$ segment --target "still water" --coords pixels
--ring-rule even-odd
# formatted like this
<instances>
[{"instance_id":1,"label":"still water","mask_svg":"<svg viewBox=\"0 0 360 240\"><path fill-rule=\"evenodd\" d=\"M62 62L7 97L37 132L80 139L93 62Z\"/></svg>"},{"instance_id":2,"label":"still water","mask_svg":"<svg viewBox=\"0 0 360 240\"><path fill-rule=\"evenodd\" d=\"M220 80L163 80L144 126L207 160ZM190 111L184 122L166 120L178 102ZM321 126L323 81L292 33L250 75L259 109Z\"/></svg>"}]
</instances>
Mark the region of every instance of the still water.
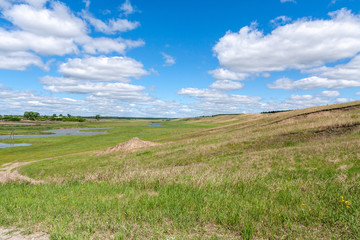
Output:
<instances>
[{"instance_id":1,"label":"still water","mask_svg":"<svg viewBox=\"0 0 360 240\"><path fill-rule=\"evenodd\" d=\"M48 133L50 134L38 135L12 135L14 136L6 135L0 135L0 139L8 139L15 138L13 139L30 138L53 137L69 136L80 135L91 135L106 134L106 132L105 131L101 132L84 132L81 130L94 130L111 129L109 128L76 128L72 129L61 129L53 130L41 131L44 133ZM0 143L0 149L2 148L15 147L25 146L29 146L32 144L10 144Z\"/></svg>"}]
</instances>

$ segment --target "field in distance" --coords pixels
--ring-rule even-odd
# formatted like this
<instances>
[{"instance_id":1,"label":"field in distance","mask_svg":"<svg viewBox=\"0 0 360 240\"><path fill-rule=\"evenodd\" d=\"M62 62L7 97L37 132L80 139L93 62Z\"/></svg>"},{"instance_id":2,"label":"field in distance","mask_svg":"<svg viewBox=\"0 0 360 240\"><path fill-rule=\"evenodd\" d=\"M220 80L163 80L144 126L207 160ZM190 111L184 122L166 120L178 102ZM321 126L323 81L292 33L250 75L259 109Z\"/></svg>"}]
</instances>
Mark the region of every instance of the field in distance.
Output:
<instances>
[{"instance_id":1,"label":"field in distance","mask_svg":"<svg viewBox=\"0 0 360 240\"><path fill-rule=\"evenodd\" d=\"M52 137L1 140L2 143L31 143L31 146L0 149L0 178L5 179L0 185L0 228L9 229L16 227L26 230L23 235L43 233L50 239L360 239L360 101L348 103L324 106L284 112L256 114L228 115L170 120L128 120L124 119L93 121L79 123L47 122L35 122L31 125L19 124L0 124L0 134L38 134L45 130L61 128L105 128L108 133L101 135ZM110 146L131 146L124 143L136 137L154 143L142 148L116 148L120 151L106 151ZM4 174L9 166L18 166L9 172L18 174L24 181L7 181ZM162 127L148 127L152 122L160 123Z\"/></svg>"}]
</instances>

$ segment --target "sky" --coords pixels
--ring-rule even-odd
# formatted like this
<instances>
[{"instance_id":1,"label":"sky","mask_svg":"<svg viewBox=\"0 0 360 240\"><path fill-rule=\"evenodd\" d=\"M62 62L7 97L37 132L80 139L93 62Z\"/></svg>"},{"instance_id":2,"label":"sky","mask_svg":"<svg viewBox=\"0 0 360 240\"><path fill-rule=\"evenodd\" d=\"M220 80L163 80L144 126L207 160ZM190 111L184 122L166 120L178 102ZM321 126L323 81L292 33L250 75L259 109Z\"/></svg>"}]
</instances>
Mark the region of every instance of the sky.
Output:
<instances>
[{"instance_id":1,"label":"sky","mask_svg":"<svg viewBox=\"0 0 360 240\"><path fill-rule=\"evenodd\" d=\"M147 1L141 0L85 0L81 1L29 0L0 0L0 115L19 115L27 111L36 111L42 115L65 114L88 116L99 114L104 116L155 117L186 117L296 109L320 105L348 102L360 99L360 0L254 0L250 1L228 0L174 0L170 1L160 0Z\"/></svg>"}]
</instances>

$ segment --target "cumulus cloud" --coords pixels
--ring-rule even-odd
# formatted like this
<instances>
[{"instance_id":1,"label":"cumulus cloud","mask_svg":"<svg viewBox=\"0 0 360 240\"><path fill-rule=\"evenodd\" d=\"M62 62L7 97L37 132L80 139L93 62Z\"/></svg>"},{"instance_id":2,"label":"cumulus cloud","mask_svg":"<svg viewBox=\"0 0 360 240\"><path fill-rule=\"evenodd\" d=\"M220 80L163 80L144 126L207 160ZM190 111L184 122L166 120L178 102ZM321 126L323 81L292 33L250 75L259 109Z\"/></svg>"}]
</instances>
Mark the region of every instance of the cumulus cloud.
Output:
<instances>
[{"instance_id":1,"label":"cumulus cloud","mask_svg":"<svg viewBox=\"0 0 360 240\"><path fill-rule=\"evenodd\" d=\"M139 62L131 58L125 57L108 57L102 56L100 57L89 57L81 59L80 58L70 59L59 66L58 72L62 74L62 77L55 77L47 76L40 79L44 89L56 93L89 94L94 97L108 98L115 99L122 102L135 103L147 103L155 99L143 91L146 87L130 84L128 83L133 79L137 79L149 73L143 69L143 65Z\"/></svg>"},{"instance_id":2,"label":"cumulus cloud","mask_svg":"<svg viewBox=\"0 0 360 240\"><path fill-rule=\"evenodd\" d=\"M108 54L114 52L122 54L125 54L126 50L129 49L142 46L146 43L142 40L129 40L121 38L108 38L104 37L96 38L87 37L87 36L80 39L77 39L77 42L81 44L83 51L90 54Z\"/></svg>"},{"instance_id":3,"label":"cumulus cloud","mask_svg":"<svg viewBox=\"0 0 360 240\"><path fill-rule=\"evenodd\" d=\"M289 110L298 109L316 106L321 105L328 104L330 103L329 99L324 99L319 97L315 97L307 94L308 95L292 95L288 98L281 102L280 103L272 101L266 103L262 105L262 109L265 111L280 110Z\"/></svg>"},{"instance_id":4,"label":"cumulus cloud","mask_svg":"<svg viewBox=\"0 0 360 240\"><path fill-rule=\"evenodd\" d=\"M286 24L287 23L291 21L292 19L290 17L284 16L279 16L269 22L272 24L272 25L277 27L277 26Z\"/></svg>"},{"instance_id":5,"label":"cumulus cloud","mask_svg":"<svg viewBox=\"0 0 360 240\"><path fill-rule=\"evenodd\" d=\"M27 67L32 65L37 66L46 70L47 70L47 66L42 62L41 58L33 54L26 52L9 52L11 53L4 52L0 52L0 67L1 69L14 70L25 70Z\"/></svg>"},{"instance_id":6,"label":"cumulus cloud","mask_svg":"<svg viewBox=\"0 0 360 240\"><path fill-rule=\"evenodd\" d=\"M198 100L197 102L189 103L188 106L190 109L194 109L198 114L203 115L207 115L223 113L239 113L252 112L257 109L261 106L260 102L262 98L258 97L253 97L249 96L232 94L228 94L222 91L215 89L206 89L188 88L184 88L180 90L179 89L178 94L187 96Z\"/></svg>"},{"instance_id":7,"label":"cumulus cloud","mask_svg":"<svg viewBox=\"0 0 360 240\"><path fill-rule=\"evenodd\" d=\"M133 13L137 11L136 10L131 4L129 0L127 0L120 6L120 10L125 14L123 15L128 15Z\"/></svg>"},{"instance_id":8,"label":"cumulus cloud","mask_svg":"<svg viewBox=\"0 0 360 240\"><path fill-rule=\"evenodd\" d=\"M228 80L220 80L216 81L210 85L210 88L222 90L229 91L233 90L237 90L243 88L244 84L241 83Z\"/></svg>"},{"instance_id":9,"label":"cumulus cloud","mask_svg":"<svg viewBox=\"0 0 360 240\"><path fill-rule=\"evenodd\" d=\"M40 81L45 85L43 89L56 93L62 93L85 94L90 94L93 96L110 98L120 100L126 102L137 103L141 103L147 102L153 100L153 97L143 92L146 87L119 82L93 82L89 81L77 80L69 78L64 78L50 77L48 76L40 79Z\"/></svg>"},{"instance_id":10,"label":"cumulus cloud","mask_svg":"<svg viewBox=\"0 0 360 240\"><path fill-rule=\"evenodd\" d=\"M354 101L353 99L345 98L336 98L335 103L344 103Z\"/></svg>"},{"instance_id":11,"label":"cumulus cloud","mask_svg":"<svg viewBox=\"0 0 360 240\"><path fill-rule=\"evenodd\" d=\"M3 58L8 55L10 59L9 63L2 61L0 67L4 69L21 70L25 70L27 66L33 65L43 67L40 57L53 55L60 56L83 53L92 54L108 54L112 53L125 54L126 50L132 48L142 46L145 44L143 40L131 40L120 38L108 38L104 37L94 38L89 36L89 30L86 21L74 15L70 9L63 3L56 1L36 0L12 1L12 2L0 0L0 6L3 17L12 23L12 27L8 29L0 28L0 50L3 54ZM103 30L109 32L127 30L132 29L125 18L125 21L110 20ZM24 59L15 57L20 55L24 55ZM121 27L124 22L124 28ZM88 0L86 3L91 4ZM18 63L15 62L18 58Z\"/></svg>"},{"instance_id":12,"label":"cumulus cloud","mask_svg":"<svg viewBox=\"0 0 360 240\"><path fill-rule=\"evenodd\" d=\"M26 111L36 111L42 114L52 114L57 113L87 116L93 116L97 114L108 116L126 116L147 117L151 116L156 117L176 117L183 116L193 111L186 106L175 102L156 99L138 91L143 87L129 86L129 84L120 83L113 85L110 85L114 83L105 83L89 82L90 85L94 83L93 87L99 87L98 94L92 94L81 100L65 97L57 97L49 95L43 95L31 90L18 91L9 89L0 84L0 112L3 114L22 114ZM52 81L59 86L61 86L60 79L47 79L48 83ZM122 92L126 95L119 96ZM85 89L84 93L89 91ZM116 96L116 90L118 96Z\"/></svg>"},{"instance_id":13,"label":"cumulus cloud","mask_svg":"<svg viewBox=\"0 0 360 240\"><path fill-rule=\"evenodd\" d=\"M10 1L4 0L0 0L0 9L5 9L10 7L11 5L12 4L8 2Z\"/></svg>"},{"instance_id":14,"label":"cumulus cloud","mask_svg":"<svg viewBox=\"0 0 360 240\"><path fill-rule=\"evenodd\" d=\"M249 76L248 74L244 73L239 73L231 71L227 69L221 68L217 68L219 69L216 69L208 72L217 80L243 80Z\"/></svg>"},{"instance_id":15,"label":"cumulus cloud","mask_svg":"<svg viewBox=\"0 0 360 240\"><path fill-rule=\"evenodd\" d=\"M140 26L140 23L136 21L133 22L126 19L111 19L106 22L96 18L86 11L83 11L82 14L83 18L87 20L94 27L96 31L108 34L114 34L118 32L124 32L132 30Z\"/></svg>"},{"instance_id":16,"label":"cumulus cloud","mask_svg":"<svg viewBox=\"0 0 360 240\"><path fill-rule=\"evenodd\" d=\"M317 96L328 97L336 97L340 96L340 93L337 91L322 91L322 92L317 95Z\"/></svg>"},{"instance_id":17,"label":"cumulus cloud","mask_svg":"<svg viewBox=\"0 0 360 240\"><path fill-rule=\"evenodd\" d=\"M47 0L25 0L25 2L32 6L39 8L41 8L49 1Z\"/></svg>"},{"instance_id":18,"label":"cumulus cloud","mask_svg":"<svg viewBox=\"0 0 360 240\"><path fill-rule=\"evenodd\" d=\"M149 73L143 69L143 64L131 58L127 57L108 57L102 56L100 57L88 57L83 59L77 58L73 59L69 59L66 63L60 64L59 71L64 77L68 78L84 80L107 81L114 81L127 82L131 81L131 78L139 79L141 77Z\"/></svg>"},{"instance_id":19,"label":"cumulus cloud","mask_svg":"<svg viewBox=\"0 0 360 240\"><path fill-rule=\"evenodd\" d=\"M83 3L85 3L85 9L88 10L90 6L91 3L90 0L83 0Z\"/></svg>"},{"instance_id":20,"label":"cumulus cloud","mask_svg":"<svg viewBox=\"0 0 360 240\"><path fill-rule=\"evenodd\" d=\"M8 52L29 51L33 51L39 54L46 55L57 55L61 56L66 54L73 53L78 51L77 47L71 39L62 38L58 38L50 36L42 36L34 34L29 32L21 31L7 31L1 28L0 29L0 51Z\"/></svg>"},{"instance_id":21,"label":"cumulus cloud","mask_svg":"<svg viewBox=\"0 0 360 240\"><path fill-rule=\"evenodd\" d=\"M178 94L187 96L192 97L199 100L204 100L207 102L221 103L240 104L245 104L254 103L259 101L262 99L259 97L253 97L241 95L233 95L229 94L213 89L207 89L187 88L182 88L182 89L178 91Z\"/></svg>"},{"instance_id":22,"label":"cumulus cloud","mask_svg":"<svg viewBox=\"0 0 360 240\"><path fill-rule=\"evenodd\" d=\"M330 13L330 19L326 20L322 20L300 19L291 23L276 28L270 33L266 35L255 27L255 25L243 27L239 32L232 32L228 31L225 36L220 39L213 49L221 65L233 71L245 73L280 71L288 69L301 69L320 66L326 63L355 56L360 50L360 16L352 14L349 10L342 9L338 11Z\"/></svg>"},{"instance_id":23,"label":"cumulus cloud","mask_svg":"<svg viewBox=\"0 0 360 240\"><path fill-rule=\"evenodd\" d=\"M171 66L175 64L176 63L175 58L163 52L161 53L163 57L165 62L164 62L163 66Z\"/></svg>"},{"instance_id":24,"label":"cumulus cloud","mask_svg":"<svg viewBox=\"0 0 360 240\"><path fill-rule=\"evenodd\" d=\"M83 36L86 32L86 26L84 22L79 18L74 16L68 8L63 4L59 2L51 2L51 9L40 8L29 5L23 4L17 5L13 5L11 8L4 11L3 12L4 17L10 21L15 25L28 32L40 35L69 38Z\"/></svg>"},{"instance_id":25,"label":"cumulus cloud","mask_svg":"<svg viewBox=\"0 0 360 240\"><path fill-rule=\"evenodd\" d=\"M317 88L322 88L322 87L330 89L337 89L353 87L360 87L360 81L352 80L333 80L331 79L314 76L306 78L305 78L295 81L292 80L287 78L281 78L277 80L273 83L272 84L268 84L267 86L272 89L280 89L291 90L296 89L309 90Z\"/></svg>"},{"instance_id":26,"label":"cumulus cloud","mask_svg":"<svg viewBox=\"0 0 360 240\"><path fill-rule=\"evenodd\" d=\"M357 55L347 63L345 64L340 64L333 67L326 67L326 66L309 70L308 70L304 72L309 73L323 77L334 80L351 80L360 81L360 55Z\"/></svg>"},{"instance_id":27,"label":"cumulus cloud","mask_svg":"<svg viewBox=\"0 0 360 240\"><path fill-rule=\"evenodd\" d=\"M304 71L305 73L309 73L315 75L310 77L301 79L296 81L286 78L282 78L277 80L272 84L268 85L269 88L280 89L300 89L307 90L324 87L330 89L336 89L356 87L360 87L360 56L358 55L345 64L340 64L333 67L327 67L325 66Z\"/></svg>"}]
</instances>

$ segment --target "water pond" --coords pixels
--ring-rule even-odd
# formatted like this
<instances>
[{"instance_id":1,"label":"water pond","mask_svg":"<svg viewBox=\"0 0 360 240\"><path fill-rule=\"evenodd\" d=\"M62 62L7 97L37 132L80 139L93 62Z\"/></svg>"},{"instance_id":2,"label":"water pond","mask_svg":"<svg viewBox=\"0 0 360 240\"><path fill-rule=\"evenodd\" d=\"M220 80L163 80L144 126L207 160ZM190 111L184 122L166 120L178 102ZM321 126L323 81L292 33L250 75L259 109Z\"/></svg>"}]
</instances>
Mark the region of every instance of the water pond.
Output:
<instances>
[{"instance_id":1,"label":"water pond","mask_svg":"<svg viewBox=\"0 0 360 240\"><path fill-rule=\"evenodd\" d=\"M105 131L99 132L82 132L85 130L93 130L112 129L110 128L74 128L72 129L59 129L53 130L41 131L44 133L48 133L50 134L38 135L13 135L14 140L15 139L26 138L32 138L51 137L69 136L80 135L91 135L106 134L106 132ZM9 135L0 135L0 139L9 139L12 137Z\"/></svg>"},{"instance_id":2,"label":"water pond","mask_svg":"<svg viewBox=\"0 0 360 240\"><path fill-rule=\"evenodd\" d=\"M162 125L158 123L152 123L152 124L148 126L150 127L161 127Z\"/></svg>"},{"instance_id":3,"label":"water pond","mask_svg":"<svg viewBox=\"0 0 360 240\"><path fill-rule=\"evenodd\" d=\"M13 138L15 139L28 138L32 138L53 137L69 136L82 135L93 135L104 134L108 133L106 131L88 132L84 132L84 130L98 130L113 129L111 128L75 128L71 129L61 129L42 131L43 133L47 133L49 134L37 135L12 135L14 136L6 135L0 135L0 139L9 139ZM0 143L0 148L14 147L21 146L29 146L32 144L8 144ZM163 125L156 123L152 123L154 124L149 125L149 127L160 127Z\"/></svg>"},{"instance_id":4,"label":"water pond","mask_svg":"<svg viewBox=\"0 0 360 240\"><path fill-rule=\"evenodd\" d=\"M25 146L29 146L32 144L24 144L26 143L20 144L8 144L0 143L0 150L1 148L16 147Z\"/></svg>"},{"instance_id":5,"label":"water pond","mask_svg":"<svg viewBox=\"0 0 360 240\"><path fill-rule=\"evenodd\" d=\"M104 131L100 132L83 132L83 130L96 130L111 129L109 128L76 128L72 129L59 129L53 130L41 131L44 133L48 133L50 134L38 135L12 135L14 136L6 135L0 135L0 139L8 139L15 138L13 139L30 138L53 137L69 136L80 135L93 135L104 134L108 133ZM10 144L0 143L0 149L3 148L12 147L25 146L29 146L32 144Z\"/></svg>"}]
</instances>

